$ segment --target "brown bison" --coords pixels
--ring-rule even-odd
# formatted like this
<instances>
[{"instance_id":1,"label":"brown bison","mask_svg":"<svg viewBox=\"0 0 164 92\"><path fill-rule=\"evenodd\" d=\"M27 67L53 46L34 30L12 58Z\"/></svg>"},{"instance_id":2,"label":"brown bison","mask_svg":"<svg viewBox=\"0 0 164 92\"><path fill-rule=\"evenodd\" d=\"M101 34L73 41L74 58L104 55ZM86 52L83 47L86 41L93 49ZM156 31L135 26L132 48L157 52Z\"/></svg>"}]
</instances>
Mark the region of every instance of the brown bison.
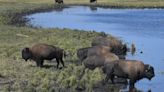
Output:
<instances>
[{"instance_id":1,"label":"brown bison","mask_svg":"<svg viewBox=\"0 0 164 92\"><path fill-rule=\"evenodd\" d=\"M64 63L62 57L63 59L64 54L65 54L63 49L50 45L40 43L35 45L30 48L27 47L22 50L22 58L26 61L29 59L31 59L35 61L37 66L42 67L44 62L44 60L51 60L56 58L57 64L57 69L59 66L59 62L61 62L64 68Z\"/></svg>"},{"instance_id":2,"label":"brown bison","mask_svg":"<svg viewBox=\"0 0 164 92\"><path fill-rule=\"evenodd\" d=\"M109 62L116 61L114 60L119 60L118 56L114 55L116 54L110 53L103 53L99 55L92 55L86 58L83 62L84 62L84 66L87 68L91 69L92 70L96 68L96 67L100 67L104 65L104 63Z\"/></svg>"},{"instance_id":3,"label":"brown bison","mask_svg":"<svg viewBox=\"0 0 164 92\"><path fill-rule=\"evenodd\" d=\"M93 70L98 67L102 67L103 66L105 62L112 62L116 60L119 60L118 56L114 55L116 54L111 53L107 52L109 53L94 54L93 54L90 56L89 56L85 59L83 61L85 67L82 72L80 76L79 75L79 79L81 79L85 72L86 67L87 68L91 70Z\"/></svg>"},{"instance_id":4,"label":"brown bison","mask_svg":"<svg viewBox=\"0 0 164 92\"><path fill-rule=\"evenodd\" d=\"M130 84L129 88L134 88L134 84L139 80L143 78L146 78L150 80L155 76L154 72L154 68L152 66L145 64L140 61L134 60L118 60L114 62L109 62L105 63L102 69L105 74L106 74L106 78L105 78L104 82L107 82L109 79L110 78L113 83L113 80L115 76L122 78L130 79Z\"/></svg>"},{"instance_id":5,"label":"brown bison","mask_svg":"<svg viewBox=\"0 0 164 92\"><path fill-rule=\"evenodd\" d=\"M111 50L111 48L106 46L92 46L94 47L90 47L82 48L77 50L77 56L80 60L81 61L82 61L88 57L88 56L95 55L100 55L105 53L109 53Z\"/></svg>"},{"instance_id":6,"label":"brown bison","mask_svg":"<svg viewBox=\"0 0 164 92\"><path fill-rule=\"evenodd\" d=\"M55 0L55 2L59 4L63 4L63 0Z\"/></svg>"},{"instance_id":7,"label":"brown bison","mask_svg":"<svg viewBox=\"0 0 164 92\"><path fill-rule=\"evenodd\" d=\"M97 0L90 0L90 3L96 2L97 4Z\"/></svg>"},{"instance_id":8,"label":"brown bison","mask_svg":"<svg viewBox=\"0 0 164 92\"><path fill-rule=\"evenodd\" d=\"M111 52L112 52L119 56L124 55L126 55L128 49L126 45L127 44L123 44L122 41L113 37L110 38L104 37L99 36L101 37L97 37L92 41L91 45L94 46L101 46L99 45L107 46L111 48Z\"/></svg>"}]
</instances>

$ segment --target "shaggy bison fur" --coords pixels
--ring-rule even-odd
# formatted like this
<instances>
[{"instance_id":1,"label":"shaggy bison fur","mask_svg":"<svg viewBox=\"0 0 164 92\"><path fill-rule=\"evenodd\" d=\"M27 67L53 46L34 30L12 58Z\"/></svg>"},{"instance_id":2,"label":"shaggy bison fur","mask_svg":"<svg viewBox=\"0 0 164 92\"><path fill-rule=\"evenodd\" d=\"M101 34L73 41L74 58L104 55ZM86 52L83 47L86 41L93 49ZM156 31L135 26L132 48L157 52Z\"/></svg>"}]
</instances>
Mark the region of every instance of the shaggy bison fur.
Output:
<instances>
[{"instance_id":1,"label":"shaggy bison fur","mask_svg":"<svg viewBox=\"0 0 164 92\"><path fill-rule=\"evenodd\" d=\"M97 37L92 41L91 45L94 46L102 46L100 45L105 46L107 46L111 48L111 52L114 53L119 56L126 55L126 54L128 50L127 46L125 45L127 44L123 44L121 40L114 38L110 37L112 38L103 37L99 36L101 37ZM124 59L124 57L121 58Z\"/></svg>"},{"instance_id":2,"label":"shaggy bison fur","mask_svg":"<svg viewBox=\"0 0 164 92\"><path fill-rule=\"evenodd\" d=\"M77 57L82 61L88 57L88 56L99 55L103 54L108 53L111 51L111 48L106 46L92 46L94 47L90 47L82 48L77 50Z\"/></svg>"},{"instance_id":3,"label":"shaggy bison fur","mask_svg":"<svg viewBox=\"0 0 164 92\"><path fill-rule=\"evenodd\" d=\"M100 55L92 55L86 58L83 62L84 62L84 66L87 68L91 69L92 70L96 68L96 67L100 67L104 65L104 63L109 62L116 61L114 60L119 60L118 56L114 55L116 54L110 53L104 53Z\"/></svg>"},{"instance_id":4,"label":"shaggy bison fur","mask_svg":"<svg viewBox=\"0 0 164 92\"><path fill-rule=\"evenodd\" d=\"M57 63L57 68L59 67L59 63L61 62L64 68L64 64L63 59L62 59L65 54L63 49L61 49L61 48L50 45L39 43L40 44L36 44L30 48L27 47L22 50L22 58L26 61L29 59L31 59L35 61L37 66L42 67L44 62L44 60L49 60L56 59Z\"/></svg>"},{"instance_id":5,"label":"shaggy bison fur","mask_svg":"<svg viewBox=\"0 0 164 92\"><path fill-rule=\"evenodd\" d=\"M111 79L112 83L115 76L122 78L130 79L130 84L129 88L134 88L134 84L139 80L143 78L146 78L150 80L155 76L154 72L154 68L151 66L143 63L143 62L135 60L118 60L114 62L109 62L105 63L102 69L105 74L106 74L106 78L105 78L104 82L106 82L110 79Z\"/></svg>"}]
</instances>

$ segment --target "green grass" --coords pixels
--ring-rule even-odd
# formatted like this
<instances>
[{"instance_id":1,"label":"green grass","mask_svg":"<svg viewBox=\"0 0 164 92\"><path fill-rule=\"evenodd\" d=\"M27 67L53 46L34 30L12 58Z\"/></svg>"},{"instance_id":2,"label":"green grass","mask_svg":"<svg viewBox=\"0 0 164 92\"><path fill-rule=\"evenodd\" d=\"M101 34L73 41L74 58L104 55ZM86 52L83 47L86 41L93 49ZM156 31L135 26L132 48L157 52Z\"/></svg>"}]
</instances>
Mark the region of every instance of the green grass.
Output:
<instances>
[{"instance_id":1,"label":"green grass","mask_svg":"<svg viewBox=\"0 0 164 92\"><path fill-rule=\"evenodd\" d=\"M98 81L100 81L103 77L100 70L96 69L94 72L90 71L86 73L84 77L80 80L80 82L77 81L78 77L82 71L83 70L83 66L76 66L75 63L77 61L76 52L77 49L83 47L90 46L90 43L92 39L96 36L100 35L99 33L93 32L88 32L73 30L65 29L61 30L57 29L37 29L25 27L17 27L5 25L1 25L0 28L0 60L0 66L1 64L0 71L0 75L7 79L4 81L8 81L10 80L14 81L13 84L9 85L10 84L5 84L2 88L3 91L9 90L24 92L32 92L30 91L35 90L38 92L49 92L55 87L55 89L60 88L71 88L73 91L77 86L77 84L85 85L89 85L86 90L91 90L92 86ZM67 68L61 70L57 70L57 69L53 67L56 67L56 62L52 63L46 62L45 65L50 66L52 67L48 68L37 68L34 62L26 62L22 59L21 58L21 51L24 47L29 46L27 47L31 46L36 43L41 43L39 42L44 43L51 44L57 46L58 46L66 50L66 52L69 52L71 56L68 57L64 60L66 64ZM56 87L53 85L58 85L58 87Z\"/></svg>"}]
</instances>

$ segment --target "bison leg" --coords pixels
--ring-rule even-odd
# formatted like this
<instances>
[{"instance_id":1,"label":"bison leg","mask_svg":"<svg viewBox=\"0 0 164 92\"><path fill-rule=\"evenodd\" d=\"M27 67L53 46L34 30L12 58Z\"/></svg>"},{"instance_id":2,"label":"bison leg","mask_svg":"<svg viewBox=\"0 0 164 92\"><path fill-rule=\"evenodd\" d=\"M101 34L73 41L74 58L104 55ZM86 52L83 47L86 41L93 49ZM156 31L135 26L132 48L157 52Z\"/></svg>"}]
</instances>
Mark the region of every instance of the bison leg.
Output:
<instances>
[{"instance_id":1,"label":"bison leg","mask_svg":"<svg viewBox=\"0 0 164 92\"><path fill-rule=\"evenodd\" d=\"M42 67L43 65L43 60L37 60L36 63L37 67Z\"/></svg>"},{"instance_id":2,"label":"bison leg","mask_svg":"<svg viewBox=\"0 0 164 92\"><path fill-rule=\"evenodd\" d=\"M114 72L113 68L113 64L109 64L108 66L108 70L107 68L103 67L103 72L107 74L105 80L106 83L109 79L110 78L112 83L114 84L114 76L113 72Z\"/></svg>"},{"instance_id":3,"label":"bison leg","mask_svg":"<svg viewBox=\"0 0 164 92\"><path fill-rule=\"evenodd\" d=\"M82 71L78 79L78 80L82 79L82 78L85 73L86 67L82 70Z\"/></svg>"},{"instance_id":4,"label":"bison leg","mask_svg":"<svg viewBox=\"0 0 164 92\"><path fill-rule=\"evenodd\" d=\"M36 64L38 68L39 66L39 61L36 61Z\"/></svg>"},{"instance_id":5,"label":"bison leg","mask_svg":"<svg viewBox=\"0 0 164 92\"><path fill-rule=\"evenodd\" d=\"M114 84L114 75L112 74L108 75L107 75L105 80L107 83L110 77L112 84Z\"/></svg>"},{"instance_id":6,"label":"bison leg","mask_svg":"<svg viewBox=\"0 0 164 92\"><path fill-rule=\"evenodd\" d=\"M60 60L63 66L64 67L65 67L62 57Z\"/></svg>"},{"instance_id":7,"label":"bison leg","mask_svg":"<svg viewBox=\"0 0 164 92\"><path fill-rule=\"evenodd\" d=\"M103 85L105 85L108 81L110 79L110 75L107 74L105 79L103 81Z\"/></svg>"},{"instance_id":8,"label":"bison leg","mask_svg":"<svg viewBox=\"0 0 164 92\"><path fill-rule=\"evenodd\" d=\"M114 83L114 75L111 75L110 78L113 85Z\"/></svg>"},{"instance_id":9,"label":"bison leg","mask_svg":"<svg viewBox=\"0 0 164 92\"><path fill-rule=\"evenodd\" d=\"M58 58L57 60L56 58L57 64L57 70L59 67L59 63L60 63Z\"/></svg>"},{"instance_id":10,"label":"bison leg","mask_svg":"<svg viewBox=\"0 0 164 92\"><path fill-rule=\"evenodd\" d=\"M41 59L40 67L44 67L43 66L44 61L42 60Z\"/></svg>"},{"instance_id":11,"label":"bison leg","mask_svg":"<svg viewBox=\"0 0 164 92\"><path fill-rule=\"evenodd\" d=\"M107 75L105 79L105 82L109 82L108 81L110 77L110 75Z\"/></svg>"},{"instance_id":12,"label":"bison leg","mask_svg":"<svg viewBox=\"0 0 164 92\"><path fill-rule=\"evenodd\" d=\"M136 88L134 86L136 85L134 85L136 81L132 79L130 79L130 83L129 90Z\"/></svg>"}]
</instances>

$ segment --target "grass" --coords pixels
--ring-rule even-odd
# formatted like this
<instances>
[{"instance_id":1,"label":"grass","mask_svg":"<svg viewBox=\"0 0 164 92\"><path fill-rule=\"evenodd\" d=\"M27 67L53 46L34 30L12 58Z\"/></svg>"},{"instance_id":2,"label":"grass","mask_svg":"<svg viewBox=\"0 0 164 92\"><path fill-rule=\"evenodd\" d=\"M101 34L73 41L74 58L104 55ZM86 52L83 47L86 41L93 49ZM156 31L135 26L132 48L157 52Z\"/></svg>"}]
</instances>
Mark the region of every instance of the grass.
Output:
<instances>
[{"instance_id":1,"label":"grass","mask_svg":"<svg viewBox=\"0 0 164 92\"><path fill-rule=\"evenodd\" d=\"M59 7L53 4L55 2L52 0L0 0L0 91L3 92L10 92L8 91L17 92L54 92L61 90L66 91L70 90L71 92L74 91L77 86L79 86L86 89L86 91L91 91L95 84L102 80L104 77L101 70L97 68L93 71L89 70L86 70L85 74L82 79L78 81L78 77L83 70L84 66L76 66L77 59L76 52L78 48L86 47L90 46L91 41L95 37L103 34L104 33L90 32L92 31L87 32L82 30L58 29L57 28L53 29L33 28L25 26L22 26L25 21L22 15L30 14L31 13L50 10ZM64 60L66 64L67 68L61 70L57 70L54 66L56 66L56 62L52 63L48 62L45 63L46 67L44 68L37 68L34 62L26 62L21 59L21 50L25 47L29 47L36 43L40 43L38 42L50 44L63 48L67 52L69 52L69 56ZM163 0L159 0L155 2L152 0L102 0L98 0L98 4L103 5L112 6L139 7L151 7L155 5L158 7L163 7ZM65 0L65 4L88 4L88 0Z\"/></svg>"},{"instance_id":2,"label":"grass","mask_svg":"<svg viewBox=\"0 0 164 92\"><path fill-rule=\"evenodd\" d=\"M0 48L0 66L1 64L0 71L0 75L4 77L6 79L4 82L9 80L14 81L13 83L5 84L2 90L3 91L9 90L9 89L13 91L28 92L34 91L34 90L38 92L49 92L54 89L57 90L57 88L61 89L62 88L69 88L74 91L76 87L79 82L77 80L78 76L80 76L80 72L82 72L83 68L83 66L79 66L75 65L76 60L77 62L76 51L77 49L83 47L90 46L90 41L96 36L101 34L94 32L88 32L73 30L65 29L61 30L57 29L37 29L26 27L18 27L6 25L1 25L0 28L0 43L1 41ZM46 65L48 68L37 68L34 62L27 62L27 63L22 59L21 58L21 49L27 46L29 47L30 46L38 42L50 44L63 48L68 52L70 53L70 56L64 60L66 64L67 68L60 70L55 69L56 63L52 63L46 62L45 66ZM80 84L83 85L89 85L86 90L91 90L92 87L96 81L100 81L103 77L100 70L98 69L93 72L89 71L90 72L86 73L82 80L80 80ZM58 85L58 87L55 87L54 85Z\"/></svg>"}]
</instances>

